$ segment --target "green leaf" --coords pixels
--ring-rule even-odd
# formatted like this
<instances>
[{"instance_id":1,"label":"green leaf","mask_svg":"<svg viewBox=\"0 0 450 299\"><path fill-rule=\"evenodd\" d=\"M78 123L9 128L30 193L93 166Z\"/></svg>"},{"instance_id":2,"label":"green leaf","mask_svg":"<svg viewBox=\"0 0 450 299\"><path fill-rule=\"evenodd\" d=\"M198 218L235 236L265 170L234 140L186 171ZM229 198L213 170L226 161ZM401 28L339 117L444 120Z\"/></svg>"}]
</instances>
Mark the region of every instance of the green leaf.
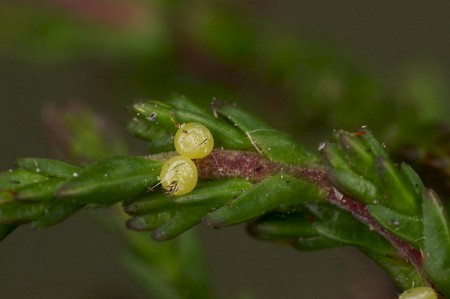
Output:
<instances>
[{"instance_id":1,"label":"green leaf","mask_svg":"<svg viewBox=\"0 0 450 299\"><path fill-rule=\"evenodd\" d=\"M386 149L383 144L380 144L379 142L374 136L370 130L361 127L360 132L362 133L360 136L361 139L364 140L365 144L375 157L381 156L382 157L388 158L388 153Z\"/></svg>"},{"instance_id":2,"label":"green leaf","mask_svg":"<svg viewBox=\"0 0 450 299\"><path fill-rule=\"evenodd\" d=\"M252 187L253 184L247 180L239 178L232 178L228 179L215 180L204 183L200 183L192 192L181 196L177 196L172 198L173 202L180 204L186 204L191 205L200 204L211 201L218 201L222 203L223 199L230 200L234 197L237 196L246 190Z\"/></svg>"},{"instance_id":3,"label":"green leaf","mask_svg":"<svg viewBox=\"0 0 450 299\"><path fill-rule=\"evenodd\" d=\"M128 124L128 131L134 136L144 140L150 141L149 146L149 151L155 153L167 151L174 150L173 140L176 129L175 123L173 126L174 128L169 131L163 130L156 124L152 121L136 117L131 120Z\"/></svg>"},{"instance_id":4,"label":"green leaf","mask_svg":"<svg viewBox=\"0 0 450 299\"><path fill-rule=\"evenodd\" d=\"M135 113L134 116L141 120L145 120L149 126L153 125L158 127L168 132L175 133L177 129L177 121L171 108L170 105L157 101L150 101L148 102L142 102L134 103L131 107L131 111Z\"/></svg>"},{"instance_id":5,"label":"green leaf","mask_svg":"<svg viewBox=\"0 0 450 299\"><path fill-rule=\"evenodd\" d=\"M415 268L409 263L403 260L382 255L376 253L372 251L363 250L363 252L378 264L390 277L394 279L398 286L404 290L409 289L413 287L424 286L426 285L417 269Z\"/></svg>"},{"instance_id":6,"label":"green leaf","mask_svg":"<svg viewBox=\"0 0 450 299\"><path fill-rule=\"evenodd\" d=\"M166 194L162 193L156 193L158 194L153 194L131 202L123 204L123 208L126 213L132 215L141 215L166 211L173 209L175 207L174 203L170 200Z\"/></svg>"},{"instance_id":7,"label":"green leaf","mask_svg":"<svg viewBox=\"0 0 450 299\"><path fill-rule=\"evenodd\" d=\"M245 132L257 130L262 130L277 131L266 122L260 118L244 110L235 104L226 103L218 102L213 102L213 108L217 114L232 122L236 126Z\"/></svg>"},{"instance_id":8,"label":"green leaf","mask_svg":"<svg viewBox=\"0 0 450 299\"><path fill-rule=\"evenodd\" d=\"M345 131L340 130L337 135L339 144L346 154L347 161L354 171L368 179L371 180L375 177L373 173L374 163L375 158L368 147L355 135Z\"/></svg>"},{"instance_id":9,"label":"green leaf","mask_svg":"<svg viewBox=\"0 0 450 299\"><path fill-rule=\"evenodd\" d=\"M44 210L44 212L31 222L31 227L35 229L42 228L58 224L59 223L71 216L83 208L86 205L77 203L65 201L60 201L55 203L51 206Z\"/></svg>"},{"instance_id":10,"label":"green leaf","mask_svg":"<svg viewBox=\"0 0 450 299\"><path fill-rule=\"evenodd\" d=\"M144 192L148 188L156 184L158 175L160 171L161 162L151 160L141 157L119 156L101 160L85 168L60 187L57 191L57 195L66 200L73 200L79 203L91 203L103 205L108 205L120 201L132 199L139 194Z\"/></svg>"},{"instance_id":11,"label":"green leaf","mask_svg":"<svg viewBox=\"0 0 450 299\"><path fill-rule=\"evenodd\" d=\"M317 237L304 238L300 238L293 242L292 246L298 250L305 251L309 251L325 249L336 247L341 247L346 245L346 243L344 243L329 239L323 236L315 236Z\"/></svg>"},{"instance_id":12,"label":"green leaf","mask_svg":"<svg viewBox=\"0 0 450 299\"><path fill-rule=\"evenodd\" d=\"M402 239L409 241L409 243L418 248L421 247L422 241L423 224L421 219L417 217L409 217L389 209L383 206L379 205L367 205L366 207L369 212L378 222L395 235Z\"/></svg>"},{"instance_id":13,"label":"green leaf","mask_svg":"<svg viewBox=\"0 0 450 299\"><path fill-rule=\"evenodd\" d=\"M205 206L198 207L180 207L173 213L171 215L169 219L154 229L151 234L152 238L157 241L163 241L171 239L177 236L192 227L199 223L204 216L213 209L213 207Z\"/></svg>"},{"instance_id":14,"label":"green leaf","mask_svg":"<svg viewBox=\"0 0 450 299\"><path fill-rule=\"evenodd\" d=\"M424 239L423 243L424 262L424 268L437 288L446 298L450 298L450 229L448 217L437 195L431 190L426 190L423 194L422 210L423 216L423 223L424 227L423 234Z\"/></svg>"},{"instance_id":15,"label":"green leaf","mask_svg":"<svg viewBox=\"0 0 450 299\"><path fill-rule=\"evenodd\" d=\"M339 244L344 244L354 246L370 251L376 252L380 254L395 256L396 253L394 248L383 238L377 233L364 224L355 219L352 215L328 203L323 203L319 204L308 204L307 206L311 212L315 214L320 220L313 223L313 226L320 235Z\"/></svg>"},{"instance_id":16,"label":"green leaf","mask_svg":"<svg viewBox=\"0 0 450 299\"><path fill-rule=\"evenodd\" d=\"M327 142L320 145L321 149L327 160L331 165L334 169L351 171L351 168L347 162L346 157L345 159L345 154L342 150L337 144L333 143L329 143Z\"/></svg>"},{"instance_id":17,"label":"green leaf","mask_svg":"<svg viewBox=\"0 0 450 299\"><path fill-rule=\"evenodd\" d=\"M150 141L151 140L160 134L161 134L156 126L147 120L140 118L136 117L129 121L127 128L130 133L136 137L146 140Z\"/></svg>"},{"instance_id":18,"label":"green leaf","mask_svg":"<svg viewBox=\"0 0 450 299\"><path fill-rule=\"evenodd\" d=\"M214 138L216 144L220 144L226 148L237 149L247 149L251 147L251 145L245 134L220 118L215 118L199 109L192 108L190 104L183 104L177 103L177 107L183 107L183 109L178 109L175 107L171 107L170 103L163 103L155 101L150 101L148 102L137 103L132 106L132 111L136 113L136 118L147 121L149 126L153 125L158 127L162 130L171 134L175 133L177 129L176 125L189 122L197 122L206 126L211 132ZM189 105L189 109L184 108Z\"/></svg>"},{"instance_id":19,"label":"green leaf","mask_svg":"<svg viewBox=\"0 0 450 299\"><path fill-rule=\"evenodd\" d=\"M386 255L395 256L396 252L389 242L387 241L378 234L360 223L356 220L352 218L340 219L327 222L314 222L314 228L323 236L338 243L354 246Z\"/></svg>"},{"instance_id":20,"label":"green leaf","mask_svg":"<svg viewBox=\"0 0 450 299\"><path fill-rule=\"evenodd\" d=\"M253 115L239 108L235 105L227 104L222 104L215 107L216 110L219 115L229 120L244 132L251 142L254 148L272 161L294 164L303 164L317 162L317 157L305 149L291 136L283 132L276 130L265 122Z\"/></svg>"},{"instance_id":21,"label":"green leaf","mask_svg":"<svg viewBox=\"0 0 450 299\"><path fill-rule=\"evenodd\" d=\"M273 213L266 215L247 225L247 230L251 236L265 240L289 240L301 238L308 238L317 237L318 235L312 224L313 220L311 215L306 214L303 212L296 212L291 214L277 213Z\"/></svg>"},{"instance_id":22,"label":"green leaf","mask_svg":"<svg viewBox=\"0 0 450 299\"><path fill-rule=\"evenodd\" d=\"M25 170L16 170L4 172L0 174L0 190L5 191L13 191L23 187L23 186L41 181L45 180L48 178L41 174Z\"/></svg>"},{"instance_id":23,"label":"green leaf","mask_svg":"<svg viewBox=\"0 0 450 299\"><path fill-rule=\"evenodd\" d=\"M127 228L132 230L139 231L145 231L152 230L161 225L165 222L171 219L175 214L173 211L163 211L161 212L155 213L135 216L128 220L126 223Z\"/></svg>"},{"instance_id":24,"label":"green leaf","mask_svg":"<svg viewBox=\"0 0 450 299\"><path fill-rule=\"evenodd\" d=\"M418 194L420 195L425 191L425 187L422 181L419 176L413 169L411 166L405 163L401 163L401 171L405 176L409 182L411 187L415 190L417 195Z\"/></svg>"},{"instance_id":25,"label":"green leaf","mask_svg":"<svg viewBox=\"0 0 450 299\"><path fill-rule=\"evenodd\" d=\"M169 95L169 100L165 102L169 104L173 107L178 110L186 110L202 114L206 114L206 111L198 106L184 95L182 95L175 93L173 93Z\"/></svg>"},{"instance_id":26,"label":"green leaf","mask_svg":"<svg viewBox=\"0 0 450 299\"><path fill-rule=\"evenodd\" d=\"M142 215L133 218L127 223L130 228L138 230L153 230L152 234L152 238L158 241L172 239L193 226L199 223L205 215L215 209L224 205L229 201L243 192L244 189L248 189L252 184L246 180L240 179L229 179L204 183L197 187L191 192L185 195L174 197L168 197L167 195L160 193L154 195L145 200L138 200L125 206L125 211L135 215ZM148 213L144 215L141 214Z\"/></svg>"},{"instance_id":27,"label":"green leaf","mask_svg":"<svg viewBox=\"0 0 450 299\"><path fill-rule=\"evenodd\" d=\"M359 175L351 171L343 170L331 169L329 173L329 177L333 184L345 193L358 200L368 204L371 204L382 199L375 185L370 182Z\"/></svg>"},{"instance_id":28,"label":"green leaf","mask_svg":"<svg viewBox=\"0 0 450 299\"><path fill-rule=\"evenodd\" d=\"M48 203L28 203L12 202L8 202L0 205L0 223L9 224L19 224L26 223L31 221L43 213L46 208L48 207Z\"/></svg>"},{"instance_id":29,"label":"green leaf","mask_svg":"<svg viewBox=\"0 0 450 299\"><path fill-rule=\"evenodd\" d=\"M163 134L160 133L159 135L152 138L150 143L148 145L148 149L150 153L158 153L162 152L173 151L174 149L174 135L172 134L167 134L163 133Z\"/></svg>"},{"instance_id":30,"label":"green leaf","mask_svg":"<svg viewBox=\"0 0 450 299\"><path fill-rule=\"evenodd\" d=\"M414 216L419 214L419 199L414 190L398 169L388 160L382 157L378 157L376 161L376 168L382 183L381 186L386 194L387 200L386 205L393 210L409 216Z\"/></svg>"},{"instance_id":31,"label":"green leaf","mask_svg":"<svg viewBox=\"0 0 450 299\"><path fill-rule=\"evenodd\" d=\"M134 215L139 215L171 210L181 206L200 206L204 205L213 206L217 206L227 201L232 199L253 185L245 179L233 178L230 179L216 180L205 182L200 182L193 191L187 194L179 196L169 196L166 194L158 192L129 203L124 203L124 211L129 214Z\"/></svg>"},{"instance_id":32,"label":"green leaf","mask_svg":"<svg viewBox=\"0 0 450 299\"><path fill-rule=\"evenodd\" d=\"M207 127L211 132L214 138L215 144L221 145L225 148L243 150L251 148L251 144L243 132L237 129L222 119L213 117L209 115L196 112L188 110L174 110L174 114L175 114L180 123L195 122L201 123Z\"/></svg>"},{"instance_id":33,"label":"green leaf","mask_svg":"<svg viewBox=\"0 0 450 299\"><path fill-rule=\"evenodd\" d=\"M40 202L49 201L55 199L55 192L59 186L63 184L64 180L60 179L49 179L44 181L40 181L32 184L29 184L17 190L17 191L14 197L16 200L23 201L42 201Z\"/></svg>"},{"instance_id":34,"label":"green leaf","mask_svg":"<svg viewBox=\"0 0 450 299\"><path fill-rule=\"evenodd\" d=\"M35 158L24 158L16 161L16 164L18 168L41 174L47 176L59 178L69 178L73 176L73 174L80 171L80 167L72 165L59 161L47 159Z\"/></svg>"},{"instance_id":35,"label":"green leaf","mask_svg":"<svg viewBox=\"0 0 450 299\"><path fill-rule=\"evenodd\" d=\"M318 201L324 198L322 191L313 184L284 174L281 174L270 177L259 183L225 206L207 215L203 221L206 225L214 227L226 226L243 222L257 217L275 209L283 205L292 204L299 204L306 201Z\"/></svg>"}]
</instances>

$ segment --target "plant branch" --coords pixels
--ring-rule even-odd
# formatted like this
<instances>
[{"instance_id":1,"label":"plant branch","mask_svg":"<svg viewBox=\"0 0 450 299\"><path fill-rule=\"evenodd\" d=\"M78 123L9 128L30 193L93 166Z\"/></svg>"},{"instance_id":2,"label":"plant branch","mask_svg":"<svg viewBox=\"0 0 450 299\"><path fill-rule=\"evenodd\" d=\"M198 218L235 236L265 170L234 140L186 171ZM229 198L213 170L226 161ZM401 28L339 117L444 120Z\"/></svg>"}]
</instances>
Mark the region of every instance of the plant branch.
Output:
<instances>
[{"instance_id":1,"label":"plant branch","mask_svg":"<svg viewBox=\"0 0 450 299\"><path fill-rule=\"evenodd\" d=\"M327 169L319 165L311 165L311 167L306 167L303 165L293 165L273 162L265 158L256 152L229 150L223 150L215 149L210 155L203 159L196 161L199 173L199 177L209 179L221 179L235 177L240 177L255 182L261 181L267 177L279 173L285 173L305 180L314 184L326 192L328 201L334 205L352 214L355 218L386 239L398 252L403 258L414 266L426 282L430 284L429 280L423 269L423 258L419 250L418 250L405 241L400 239L381 226L381 224L369 214L364 204L354 199L347 195L342 194L332 183L328 177Z\"/></svg>"}]
</instances>

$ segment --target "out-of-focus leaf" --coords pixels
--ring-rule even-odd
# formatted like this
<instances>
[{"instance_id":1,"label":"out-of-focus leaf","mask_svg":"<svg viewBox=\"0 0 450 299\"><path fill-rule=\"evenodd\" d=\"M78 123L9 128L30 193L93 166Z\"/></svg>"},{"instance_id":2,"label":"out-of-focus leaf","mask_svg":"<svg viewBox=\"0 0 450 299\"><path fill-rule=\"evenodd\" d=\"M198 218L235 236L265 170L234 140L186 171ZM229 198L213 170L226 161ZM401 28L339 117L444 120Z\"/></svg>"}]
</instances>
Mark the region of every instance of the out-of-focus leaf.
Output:
<instances>
[{"instance_id":1,"label":"out-of-focus leaf","mask_svg":"<svg viewBox=\"0 0 450 299\"><path fill-rule=\"evenodd\" d=\"M146 291L149 295L154 296L157 298L166 299L180 299L184 298L178 294L174 285L163 275L161 275L161 271L157 267L150 264L145 263L133 254L129 253L124 256L124 263L128 270Z\"/></svg>"},{"instance_id":2,"label":"out-of-focus leaf","mask_svg":"<svg viewBox=\"0 0 450 299\"><path fill-rule=\"evenodd\" d=\"M423 216L423 222L424 228L423 233L424 241L423 239L424 268L439 291L446 297L450 297L450 229L449 220L437 195L432 190L426 190L423 194L422 210Z\"/></svg>"},{"instance_id":3,"label":"out-of-focus leaf","mask_svg":"<svg viewBox=\"0 0 450 299\"><path fill-rule=\"evenodd\" d=\"M180 276L184 278L179 281L184 298L199 298L203 299L212 298L210 287L210 279L209 279L205 262L203 250L200 245L200 240L193 232L186 232L178 237L179 260Z\"/></svg>"}]
</instances>

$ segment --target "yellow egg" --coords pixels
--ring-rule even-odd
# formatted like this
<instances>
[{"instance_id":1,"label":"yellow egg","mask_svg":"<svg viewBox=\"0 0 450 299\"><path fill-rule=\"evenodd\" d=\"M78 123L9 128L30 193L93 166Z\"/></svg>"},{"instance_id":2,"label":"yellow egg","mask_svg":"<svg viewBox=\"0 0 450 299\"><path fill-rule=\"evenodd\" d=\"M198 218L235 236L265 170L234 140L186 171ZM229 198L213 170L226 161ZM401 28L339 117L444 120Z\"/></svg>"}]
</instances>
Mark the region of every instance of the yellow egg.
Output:
<instances>
[{"instance_id":1,"label":"yellow egg","mask_svg":"<svg viewBox=\"0 0 450 299\"><path fill-rule=\"evenodd\" d=\"M214 146L214 142L213 137L211 133L208 128L201 124L192 122L183 124L176 133L174 139L174 145L177 152L182 156L187 157L191 159L199 159L204 157L210 154Z\"/></svg>"},{"instance_id":2,"label":"yellow egg","mask_svg":"<svg viewBox=\"0 0 450 299\"><path fill-rule=\"evenodd\" d=\"M428 287L417 287L406 291L402 293L399 297L399 299L436 299L438 298L437 294L432 288Z\"/></svg>"},{"instance_id":3,"label":"yellow egg","mask_svg":"<svg viewBox=\"0 0 450 299\"><path fill-rule=\"evenodd\" d=\"M166 161L162 167L160 175L160 180L163 187L167 190L169 194L174 195L182 195L188 193L194 189L197 183L198 175L196 165L189 158L182 156L176 156Z\"/></svg>"}]
</instances>

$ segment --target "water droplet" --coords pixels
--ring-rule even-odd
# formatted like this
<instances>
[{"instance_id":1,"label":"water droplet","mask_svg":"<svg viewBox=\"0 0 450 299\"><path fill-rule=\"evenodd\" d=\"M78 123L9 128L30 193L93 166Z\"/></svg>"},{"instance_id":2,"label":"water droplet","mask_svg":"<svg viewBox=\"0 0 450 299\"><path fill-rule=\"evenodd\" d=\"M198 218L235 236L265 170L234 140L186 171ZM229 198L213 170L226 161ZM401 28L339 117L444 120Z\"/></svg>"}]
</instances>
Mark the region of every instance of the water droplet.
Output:
<instances>
[{"instance_id":1,"label":"water droplet","mask_svg":"<svg viewBox=\"0 0 450 299\"><path fill-rule=\"evenodd\" d=\"M73 177L78 177L78 173L74 172L73 175Z\"/></svg>"}]
</instances>

